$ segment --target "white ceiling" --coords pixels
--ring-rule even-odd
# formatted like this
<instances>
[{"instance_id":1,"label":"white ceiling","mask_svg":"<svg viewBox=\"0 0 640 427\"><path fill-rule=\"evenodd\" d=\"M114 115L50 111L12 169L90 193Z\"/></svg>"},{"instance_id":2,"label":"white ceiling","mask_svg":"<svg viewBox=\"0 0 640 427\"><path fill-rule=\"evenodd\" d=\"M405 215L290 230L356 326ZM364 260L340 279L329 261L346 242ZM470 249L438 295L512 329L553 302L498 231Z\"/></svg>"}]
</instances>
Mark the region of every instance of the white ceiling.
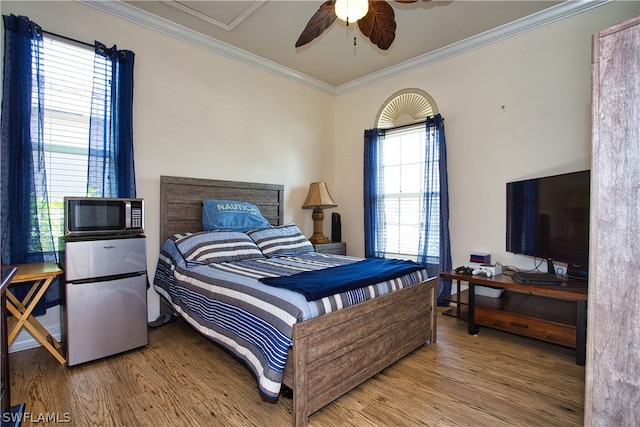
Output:
<instances>
[{"instance_id":1,"label":"white ceiling","mask_svg":"<svg viewBox=\"0 0 640 427\"><path fill-rule=\"evenodd\" d=\"M79 0L86 4L221 53L334 93L374 76L393 75L415 63L461 52L571 15L608 1L576 2L515 0L503 1L465 0L420 2L404 4L388 0L394 9L397 26L395 40L388 50L382 51L361 34L356 25L346 26L343 21L338 20L320 36L307 45L296 49L295 42L307 23L323 2L319 0L221 1L186 0L106 2L102 1Z\"/></svg>"}]
</instances>

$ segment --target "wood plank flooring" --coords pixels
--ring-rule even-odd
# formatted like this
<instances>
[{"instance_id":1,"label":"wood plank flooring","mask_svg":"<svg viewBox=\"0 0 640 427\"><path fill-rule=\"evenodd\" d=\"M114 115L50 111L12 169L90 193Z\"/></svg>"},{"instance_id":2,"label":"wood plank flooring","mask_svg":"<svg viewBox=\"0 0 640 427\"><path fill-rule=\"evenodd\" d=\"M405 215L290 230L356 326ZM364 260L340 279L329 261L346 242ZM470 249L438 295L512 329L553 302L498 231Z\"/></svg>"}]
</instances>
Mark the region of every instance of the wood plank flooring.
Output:
<instances>
[{"instance_id":1,"label":"wood plank flooring","mask_svg":"<svg viewBox=\"0 0 640 427\"><path fill-rule=\"evenodd\" d=\"M475 337L466 334L466 323L442 314L438 314L438 343L422 347L341 398L312 415L309 420L309 426L564 426L583 426L585 368L575 365L575 352L570 349L485 328ZM283 397L275 404L263 401L259 396L254 378L241 363L200 335L182 321L178 321L149 331L149 347L71 368L59 364L43 347L10 354L11 403L27 403L23 426L55 425L59 422L75 426L260 426L276 427L291 425L292 401Z\"/></svg>"}]
</instances>

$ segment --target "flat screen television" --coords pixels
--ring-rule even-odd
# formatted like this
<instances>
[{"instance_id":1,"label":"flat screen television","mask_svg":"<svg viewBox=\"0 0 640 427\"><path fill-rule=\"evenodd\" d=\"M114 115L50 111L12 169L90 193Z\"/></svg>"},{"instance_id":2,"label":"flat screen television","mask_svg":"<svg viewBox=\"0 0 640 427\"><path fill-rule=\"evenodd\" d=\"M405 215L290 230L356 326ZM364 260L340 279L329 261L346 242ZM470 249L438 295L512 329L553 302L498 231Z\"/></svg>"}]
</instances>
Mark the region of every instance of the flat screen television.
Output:
<instances>
[{"instance_id":1,"label":"flat screen television","mask_svg":"<svg viewBox=\"0 0 640 427\"><path fill-rule=\"evenodd\" d=\"M512 253L547 259L551 267L554 261L567 263L569 279L586 279L589 254L590 175L590 170L576 172L506 183L507 222L506 227L506 250Z\"/></svg>"}]
</instances>

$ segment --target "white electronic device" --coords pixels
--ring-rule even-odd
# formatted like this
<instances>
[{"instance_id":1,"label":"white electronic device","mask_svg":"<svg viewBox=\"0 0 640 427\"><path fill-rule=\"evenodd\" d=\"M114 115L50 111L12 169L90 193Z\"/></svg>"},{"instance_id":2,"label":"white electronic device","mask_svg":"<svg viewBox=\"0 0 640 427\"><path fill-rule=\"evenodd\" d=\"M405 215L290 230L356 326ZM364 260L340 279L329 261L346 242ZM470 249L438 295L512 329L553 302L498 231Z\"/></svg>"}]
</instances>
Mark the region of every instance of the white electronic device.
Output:
<instances>
[{"instance_id":1,"label":"white electronic device","mask_svg":"<svg viewBox=\"0 0 640 427\"><path fill-rule=\"evenodd\" d=\"M492 276L492 272L488 270L484 269L481 269L477 268L479 269L474 269L472 273L474 275L485 275L486 277L490 277Z\"/></svg>"},{"instance_id":2,"label":"white electronic device","mask_svg":"<svg viewBox=\"0 0 640 427\"><path fill-rule=\"evenodd\" d=\"M475 269L485 270L491 272L491 275L494 276L501 274L502 274L502 266L500 265L481 264L477 266L475 266Z\"/></svg>"}]
</instances>

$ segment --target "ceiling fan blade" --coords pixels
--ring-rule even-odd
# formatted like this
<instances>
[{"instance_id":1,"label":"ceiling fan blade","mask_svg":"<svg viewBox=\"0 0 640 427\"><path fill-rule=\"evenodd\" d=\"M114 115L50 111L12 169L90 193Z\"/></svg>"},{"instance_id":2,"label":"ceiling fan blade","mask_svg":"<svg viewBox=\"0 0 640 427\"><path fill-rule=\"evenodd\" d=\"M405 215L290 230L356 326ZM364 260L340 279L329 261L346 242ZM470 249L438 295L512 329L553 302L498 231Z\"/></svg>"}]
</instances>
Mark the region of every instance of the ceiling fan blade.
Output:
<instances>
[{"instance_id":1,"label":"ceiling fan blade","mask_svg":"<svg viewBox=\"0 0 640 427\"><path fill-rule=\"evenodd\" d=\"M320 35L329 27L333 24L336 19L336 16L334 11L335 7L335 0L330 0L324 2L311 18L296 42L295 47L300 47L310 42Z\"/></svg>"},{"instance_id":2,"label":"ceiling fan blade","mask_svg":"<svg viewBox=\"0 0 640 427\"><path fill-rule=\"evenodd\" d=\"M369 10L366 16L358 21L358 26L361 32L382 50L387 50L393 42L395 38L395 33L396 25L393 8L385 1L375 0L369 0Z\"/></svg>"}]
</instances>

